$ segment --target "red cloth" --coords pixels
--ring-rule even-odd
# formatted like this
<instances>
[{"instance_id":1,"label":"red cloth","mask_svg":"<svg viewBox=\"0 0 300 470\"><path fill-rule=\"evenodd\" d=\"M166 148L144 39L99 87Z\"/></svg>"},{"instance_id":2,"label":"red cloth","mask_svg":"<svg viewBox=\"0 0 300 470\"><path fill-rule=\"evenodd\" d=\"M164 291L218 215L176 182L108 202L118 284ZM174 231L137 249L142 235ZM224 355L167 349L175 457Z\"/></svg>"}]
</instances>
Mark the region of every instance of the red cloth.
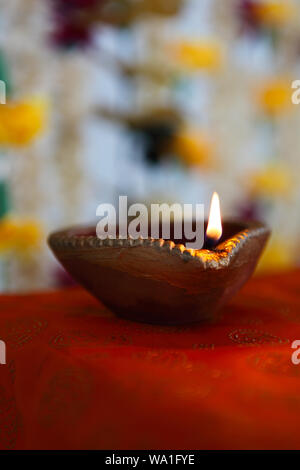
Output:
<instances>
[{"instance_id":1,"label":"red cloth","mask_svg":"<svg viewBox=\"0 0 300 470\"><path fill-rule=\"evenodd\" d=\"M0 449L179 449L300 448L299 426L300 412L300 367L291 363L291 341L300 338L300 271L278 276L252 279L223 311L219 323L205 326L166 327L141 324L118 319L87 293L79 288L26 296L0 296L0 338L7 343L7 365L0 365Z\"/></svg>"}]
</instances>

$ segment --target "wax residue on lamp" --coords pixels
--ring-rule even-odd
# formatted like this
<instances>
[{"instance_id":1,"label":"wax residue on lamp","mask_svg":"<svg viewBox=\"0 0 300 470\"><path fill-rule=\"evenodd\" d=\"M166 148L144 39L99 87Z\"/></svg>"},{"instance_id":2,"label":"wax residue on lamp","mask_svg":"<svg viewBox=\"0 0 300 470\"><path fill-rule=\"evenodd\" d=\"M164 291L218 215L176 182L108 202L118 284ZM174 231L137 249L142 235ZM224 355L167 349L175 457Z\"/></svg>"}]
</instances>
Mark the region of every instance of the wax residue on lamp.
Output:
<instances>
[{"instance_id":1,"label":"wax residue on lamp","mask_svg":"<svg viewBox=\"0 0 300 470\"><path fill-rule=\"evenodd\" d=\"M206 237L211 240L214 240L216 243L221 238L222 234L222 224L221 217L220 204L219 195L215 192L214 192L212 197L209 216L207 229L206 233Z\"/></svg>"}]
</instances>

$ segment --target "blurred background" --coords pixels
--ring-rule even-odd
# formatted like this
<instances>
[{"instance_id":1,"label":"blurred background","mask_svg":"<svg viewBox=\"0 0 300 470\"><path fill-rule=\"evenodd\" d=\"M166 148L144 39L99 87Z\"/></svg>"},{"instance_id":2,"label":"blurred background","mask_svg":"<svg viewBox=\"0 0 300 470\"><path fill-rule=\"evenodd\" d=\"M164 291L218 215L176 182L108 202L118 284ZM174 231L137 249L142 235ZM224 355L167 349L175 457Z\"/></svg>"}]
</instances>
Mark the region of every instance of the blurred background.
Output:
<instances>
[{"instance_id":1,"label":"blurred background","mask_svg":"<svg viewBox=\"0 0 300 470\"><path fill-rule=\"evenodd\" d=\"M103 202L118 203L118 195L127 195L130 202L205 203L207 208L213 190L220 193L223 216L265 220L273 230L273 236L258 268L258 273L291 269L300 264L300 157L300 107L291 104L291 82L300 78L300 0L140 0L0 0L0 79L6 83L7 103L0 107L0 291L26 291L66 285L71 281L54 260L46 244L46 237L51 230L74 224L95 221L96 207Z\"/></svg>"}]
</instances>

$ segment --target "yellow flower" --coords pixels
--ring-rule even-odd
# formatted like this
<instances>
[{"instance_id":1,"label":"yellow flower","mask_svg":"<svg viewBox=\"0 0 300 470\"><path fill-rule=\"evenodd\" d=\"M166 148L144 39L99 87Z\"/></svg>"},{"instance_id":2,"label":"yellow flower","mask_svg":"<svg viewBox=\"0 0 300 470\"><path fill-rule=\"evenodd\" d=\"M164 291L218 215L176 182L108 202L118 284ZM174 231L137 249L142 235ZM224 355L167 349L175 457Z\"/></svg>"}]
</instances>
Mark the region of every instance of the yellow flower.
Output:
<instances>
[{"instance_id":1,"label":"yellow flower","mask_svg":"<svg viewBox=\"0 0 300 470\"><path fill-rule=\"evenodd\" d=\"M11 250L15 244L15 239L18 228L16 223L12 220L7 218L0 220L0 253L6 252Z\"/></svg>"},{"instance_id":2,"label":"yellow flower","mask_svg":"<svg viewBox=\"0 0 300 470\"><path fill-rule=\"evenodd\" d=\"M259 93L259 103L263 111L267 114L273 116L277 115L291 108L291 89L290 82L286 80L282 79L277 79L269 82L263 85Z\"/></svg>"},{"instance_id":3,"label":"yellow flower","mask_svg":"<svg viewBox=\"0 0 300 470\"><path fill-rule=\"evenodd\" d=\"M33 100L14 103L10 103L0 106L0 145L11 145L20 146L27 145L38 135L42 132L45 126L47 105L43 100Z\"/></svg>"},{"instance_id":4,"label":"yellow flower","mask_svg":"<svg viewBox=\"0 0 300 470\"><path fill-rule=\"evenodd\" d=\"M195 166L197 165L206 167L211 166L213 159L213 146L207 135L196 130L183 130L182 132L177 134L174 138L173 145L173 150L179 158L183 160L187 165Z\"/></svg>"},{"instance_id":5,"label":"yellow flower","mask_svg":"<svg viewBox=\"0 0 300 470\"><path fill-rule=\"evenodd\" d=\"M198 69L215 70L220 66L222 57L222 53L221 49L220 44L213 40L209 41L200 41L193 40L189 41L183 41L174 46L174 51L175 59L181 64L185 67L193 70Z\"/></svg>"},{"instance_id":6,"label":"yellow flower","mask_svg":"<svg viewBox=\"0 0 300 470\"><path fill-rule=\"evenodd\" d=\"M259 1L254 4L254 13L257 19L263 24L276 27L286 23L294 16L295 10L293 4L288 0L262 0L264 1Z\"/></svg>"},{"instance_id":7,"label":"yellow flower","mask_svg":"<svg viewBox=\"0 0 300 470\"><path fill-rule=\"evenodd\" d=\"M14 245L15 250L21 253L27 252L38 247L41 241L42 237L42 230L40 224L36 222L32 221L24 221L20 223L19 229L15 238L15 247Z\"/></svg>"},{"instance_id":8,"label":"yellow flower","mask_svg":"<svg viewBox=\"0 0 300 470\"><path fill-rule=\"evenodd\" d=\"M281 271L287 270L295 267L295 259L293 249L286 241L278 238L272 238L269 242L261 258L256 270L256 273L276 272Z\"/></svg>"},{"instance_id":9,"label":"yellow flower","mask_svg":"<svg viewBox=\"0 0 300 470\"><path fill-rule=\"evenodd\" d=\"M267 167L261 171L254 174L250 180L250 189L253 195L258 196L265 196L270 197L285 196L289 195L292 184L292 178L290 173L285 167L277 166L272 165L272 166Z\"/></svg>"},{"instance_id":10,"label":"yellow flower","mask_svg":"<svg viewBox=\"0 0 300 470\"><path fill-rule=\"evenodd\" d=\"M32 221L22 221L13 219L8 217L0 221L0 253L12 252L25 253L39 246L42 238L42 230L39 223Z\"/></svg>"}]
</instances>

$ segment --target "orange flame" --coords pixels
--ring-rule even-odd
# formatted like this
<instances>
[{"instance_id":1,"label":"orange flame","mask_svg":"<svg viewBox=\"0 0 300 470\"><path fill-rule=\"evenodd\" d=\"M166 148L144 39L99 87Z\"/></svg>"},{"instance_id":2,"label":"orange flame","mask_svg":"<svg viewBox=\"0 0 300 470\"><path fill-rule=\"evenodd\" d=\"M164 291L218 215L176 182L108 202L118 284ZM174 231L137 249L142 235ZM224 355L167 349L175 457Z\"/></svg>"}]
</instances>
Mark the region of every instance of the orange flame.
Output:
<instances>
[{"instance_id":1,"label":"orange flame","mask_svg":"<svg viewBox=\"0 0 300 470\"><path fill-rule=\"evenodd\" d=\"M219 195L215 192L214 192L212 197L209 216L207 229L206 236L216 241L216 242L221 238L222 234L222 224L221 217L220 204Z\"/></svg>"}]
</instances>

